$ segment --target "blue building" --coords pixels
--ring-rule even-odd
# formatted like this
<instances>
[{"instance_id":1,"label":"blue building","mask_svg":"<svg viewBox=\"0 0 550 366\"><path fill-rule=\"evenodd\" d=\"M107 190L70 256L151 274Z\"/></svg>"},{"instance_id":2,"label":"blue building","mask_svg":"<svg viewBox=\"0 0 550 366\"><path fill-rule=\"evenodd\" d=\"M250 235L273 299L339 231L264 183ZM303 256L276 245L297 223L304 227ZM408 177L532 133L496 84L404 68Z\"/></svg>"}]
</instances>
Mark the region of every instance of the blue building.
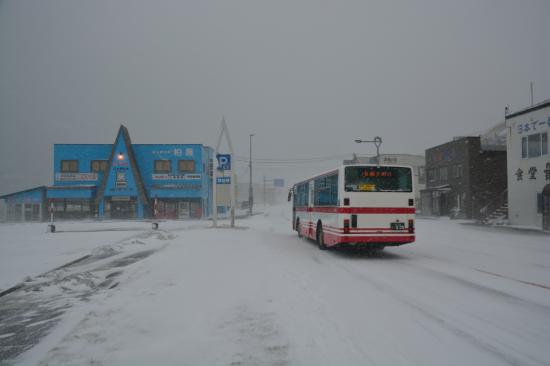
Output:
<instances>
[{"instance_id":1,"label":"blue building","mask_svg":"<svg viewBox=\"0 0 550 366\"><path fill-rule=\"evenodd\" d=\"M54 144L54 185L49 187L41 187L5 195L0 197L5 202L7 219L20 221L37 220L46 220L52 207L55 219L99 218L114 219L169 218L175 219L198 218L210 215L212 204L212 167L213 149L200 144L132 144L127 128L122 125L113 144Z\"/></svg>"}]
</instances>

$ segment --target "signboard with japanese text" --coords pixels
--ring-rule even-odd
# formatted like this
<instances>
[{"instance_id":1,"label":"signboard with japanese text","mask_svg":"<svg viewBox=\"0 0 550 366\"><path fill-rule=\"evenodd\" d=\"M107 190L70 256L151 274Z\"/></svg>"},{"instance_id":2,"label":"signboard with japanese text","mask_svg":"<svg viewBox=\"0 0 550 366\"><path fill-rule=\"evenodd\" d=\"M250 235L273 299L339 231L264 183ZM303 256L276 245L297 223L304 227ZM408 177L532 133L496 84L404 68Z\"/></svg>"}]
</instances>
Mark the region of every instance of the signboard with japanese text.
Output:
<instances>
[{"instance_id":1,"label":"signboard with japanese text","mask_svg":"<svg viewBox=\"0 0 550 366\"><path fill-rule=\"evenodd\" d=\"M231 184L231 177L227 176L229 177L217 177L216 182L218 184Z\"/></svg>"},{"instance_id":2,"label":"signboard with japanese text","mask_svg":"<svg viewBox=\"0 0 550 366\"><path fill-rule=\"evenodd\" d=\"M185 155L185 156L190 157L194 156L193 149L194 148L185 148L185 150L179 147L174 147L176 148L169 148L154 150L151 151L152 154L157 155L173 156L177 157L181 157Z\"/></svg>"},{"instance_id":3,"label":"signboard with japanese text","mask_svg":"<svg viewBox=\"0 0 550 366\"><path fill-rule=\"evenodd\" d=\"M549 117L545 119L535 120L530 120L525 122L519 123L516 126L516 132L519 134L528 134L537 132L540 129L546 127L550 127L550 117Z\"/></svg>"},{"instance_id":4,"label":"signboard with japanese text","mask_svg":"<svg viewBox=\"0 0 550 366\"><path fill-rule=\"evenodd\" d=\"M98 174L96 173L56 173L55 176L55 180L58 181L94 181L98 179Z\"/></svg>"},{"instance_id":5,"label":"signboard with japanese text","mask_svg":"<svg viewBox=\"0 0 550 366\"><path fill-rule=\"evenodd\" d=\"M153 174L152 177L153 180L199 180L203 177L202 176L201 174L185 174L179 175L159 174Z\"/></svg>"}]
</instances>

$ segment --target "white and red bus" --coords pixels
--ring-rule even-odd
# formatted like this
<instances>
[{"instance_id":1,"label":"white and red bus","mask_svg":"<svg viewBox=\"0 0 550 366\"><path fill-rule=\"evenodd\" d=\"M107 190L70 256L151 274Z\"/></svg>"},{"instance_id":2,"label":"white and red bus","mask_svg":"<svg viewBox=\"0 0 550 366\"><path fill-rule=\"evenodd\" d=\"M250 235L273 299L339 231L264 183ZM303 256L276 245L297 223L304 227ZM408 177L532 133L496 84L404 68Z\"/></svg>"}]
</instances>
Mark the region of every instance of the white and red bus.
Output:
<instances>
[{"instance_id":1,"label":"white and red bus","mask_svg":"<svg viewBox=\"0 0 550 366\"><path fill-rule=\"evenodd\" d=\"M292 189L293 205L293 229L297 231L299 236L304 236L316 241L320 249L346 245L351 245L373 249L382 249L386 246L397 246L415 241L415 212L414 191L411 167L391 165L365 165L346 165L295 184Z\"/></svg>"}]
</instances>

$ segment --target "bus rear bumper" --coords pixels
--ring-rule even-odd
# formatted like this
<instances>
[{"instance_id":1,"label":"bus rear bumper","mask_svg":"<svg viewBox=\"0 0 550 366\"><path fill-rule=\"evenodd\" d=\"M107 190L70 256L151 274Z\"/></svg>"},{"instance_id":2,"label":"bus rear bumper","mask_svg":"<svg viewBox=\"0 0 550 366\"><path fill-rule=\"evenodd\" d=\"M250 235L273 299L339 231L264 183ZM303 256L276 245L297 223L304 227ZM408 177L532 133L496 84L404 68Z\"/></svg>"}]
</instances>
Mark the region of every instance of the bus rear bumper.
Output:
<instances>
[{"instance_id":1,"label":"bus rear bumper","mask_svg":"<svg viewBox=\"0 0 550 366\"><path fill-rule=\"evenodd\" d=\"M327 246L332 246L340 244L347 244L359 246L397 246L414 242L415 240L415 235L391 235L377 236L371 235L367 236L349 235L330 235L325 234L325 241Z\"/></svg>"}]
</instances>

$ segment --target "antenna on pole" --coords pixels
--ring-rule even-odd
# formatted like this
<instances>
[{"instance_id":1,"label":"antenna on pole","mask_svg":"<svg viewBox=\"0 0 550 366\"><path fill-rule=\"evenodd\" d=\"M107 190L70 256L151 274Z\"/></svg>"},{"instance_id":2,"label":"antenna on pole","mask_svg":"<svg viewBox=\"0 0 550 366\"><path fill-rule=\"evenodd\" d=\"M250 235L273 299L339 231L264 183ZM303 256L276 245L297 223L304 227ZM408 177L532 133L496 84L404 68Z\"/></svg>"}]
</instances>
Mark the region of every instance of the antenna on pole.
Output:
<instances>
[{"instance_id":1,"label":"antenna on pole","mask_svg":"<svg viewBox=\"0 0 550 366\"><path fill-rule=\"evenodd\" d=\"M383 142L381 137L377 136L372 140L369 140L355 139L355 142L358 143L371 143L375 144L377 152L377 165L380 166L380 154L379 149L380 151L380 146L382 143Z\"/></svg>"}]
</instances>

